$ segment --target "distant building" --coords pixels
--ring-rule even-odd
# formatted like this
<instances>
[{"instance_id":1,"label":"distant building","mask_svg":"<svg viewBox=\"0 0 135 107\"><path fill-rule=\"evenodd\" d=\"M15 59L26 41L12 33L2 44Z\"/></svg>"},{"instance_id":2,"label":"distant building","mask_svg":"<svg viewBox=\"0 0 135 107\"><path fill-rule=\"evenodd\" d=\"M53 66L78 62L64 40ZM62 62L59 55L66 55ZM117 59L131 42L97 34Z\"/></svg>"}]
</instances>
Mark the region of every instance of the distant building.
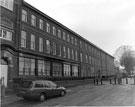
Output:
<instances>
[{"instance_id":1,"label":"distant building","mask_svg":"<svg viewBox=\"0 0 135 107\"><path fill-rule=\"evenodd\" d=\"M1 73L4 78L5 76L5 82L6 86L9 86L13 79L17 77L24 78L45 78L47 77L52 78L56 78L63 77L61 78L80 77L94 77L100 74L100 75L104 76L109 76L114 75L114 57L110 55L78 34L74 32L65 26L48 16L34 7L22 0L1 0L0 3L1 14L0 19L0 30L1 62L0 67L1 65Z\"/></svg>"}]
</instances>

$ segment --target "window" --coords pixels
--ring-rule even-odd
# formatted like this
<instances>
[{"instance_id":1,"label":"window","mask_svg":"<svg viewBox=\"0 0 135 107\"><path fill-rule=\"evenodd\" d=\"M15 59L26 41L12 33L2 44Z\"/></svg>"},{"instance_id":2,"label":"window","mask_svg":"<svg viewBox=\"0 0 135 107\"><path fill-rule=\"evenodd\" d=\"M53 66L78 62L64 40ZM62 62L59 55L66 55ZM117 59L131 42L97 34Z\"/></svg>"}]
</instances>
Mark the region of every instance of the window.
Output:
<instances>
[{"instance_id":1,"label":"window","mask_svg":"<svg viewBox=\"0 0 135 107\"><path fill-rule=\"evenodd\" d=\"M46 23L46 30L49 34L50 32L50 24L48 23Z\"/></svg>"},{"instance_id":2,"label":"window","mask_svg":"<svg viewBox=\"0 0 135 107\"><path fill-rule=\"evenodd\" d=\"M63 34L63 40L66 40L66 35L64 31Z\"/></svg>"},{"instance_id":3,"label":"window","mask_svg":"<svg viewBox=\"0 0 135 107\"><path fill-rule=\"evenodd\" d=\"M25 31L21 31L21 47L26 47L26 39L27 33Z\"/></svg>"},{"instance_id":4,"label":"window","mask_svg":"<svg viewBox=\"0 0 135 107\"><path fill-rule=\"evenodd\" d=\"M26 10L22 10L22 21L27 22L27 11Z\"/></svg>"},{"instance_id":5,"label":"window","mask_svg":"<svg viewBox=\"0 0 135 107\"><path fill-rule=\"evenodd\" d=\"M66 58L66 47L64 45L63 50L63 57Z\"/></svg>"},{"instance_id":6,"label":"window","mask_svg":"<svg viewBox=\"0 0 135 107\"><path fill-rule=\"evenodd\" d=\"M78 61L78 54L76 50L75 53L75 61Z\"/></svg>"},{"instance_id":7,"label":"window","mask_svg":"<svg viewBox=\"0 0 135 107\"><path fill-rule=\"evenodd\" d=\"M72 50L72 60L74 60L74 50Z\"/></svg>"},{"instance_id":8,"label":"window","mask_svg":"<svg viewBox=\"0 0 135 107\"><path fill-rule=\"evenodd\" d=\"M58 55L61 56L61 46L59 46L58 49Z\"/></svg>"},{"instance_id":9,"label":"window","mask_svg":"<svg viewBox=\"0 0 135 107\"><path fill-rule=\"evenodd\" d=\"M32 26L36 26L36 16L32 15L31 16L31 24Z\"/></svg>"},{"instance_id":10,"label":"window","mask_svg":"<svg viewBox=\"0 0 135 107\"><path fill-rule=\"evenodd\" d=\"M50 41L48 40L46 40L46 45L47 53L50 53L51 48L50 47Z\"/></svg>"},{"instance_id":11,"label":"window","mask_svg":"<svg viewBox=\"0 0 135 107\"><path fill-rule=\"evenodd\" d=\"M13 8L14 0L0 0L0 5L8 9L13 11Z\"/></svg>"},{"instance_id":12,"label":"window","mask_svg":"<svg viewBox=\"0 0 135 107\"><path fill-rule=\"evenodd\" d=\"M44 86L42 82L39 82L35 83L35 88L43 88Z\"/></svg>"},{"instance_id":13,"label":"window","mask_svg":"<svg viewBox=\"0 0 135 107\"><path fill-rule=\"evenodd\" d=\"M53 62L53 66L52 75L55 76L62 76L62 64L60 63Z\"/></svg>"},{"instance_id":14,"label":"window","mask_svg":"<svg viewBox=\"0 0 135 107\"><path fill-rule=\"evenodd\" d=\"M12 41L12 36L13 36L11 31L0 29L0 38L3 39L10 41Z\"/></svg>"},{"instance_id":15,"label":"window","mask_svg":"<svg viewBox=\"0 0 135 107\"><path fill-rule=\"evenodd\" d=\"M71 76L71 70L70 65L66 64L64 64L64 76Z\"/></svg>"},{"instance_id":16,"label":"window","mask_svg":"<svg viewBox=\"0 0 135 107\"><path fill-rule=\"evenodd\" d=\"M85 48L87 52L87 44L85 44Z\"/></svg>"},{"instance_id":17,"label":"window","mask_svg":"<svg viewBox=\"0 0 135 107\"><path fill-rule=\"evenodd\" d=\"M35 59L29 58L19 57L19 75L35 75Z\"/></svg>"},{"instance_id":18,"label":"window","mask_svg":"<svg viewBox=\"0 0 135 107\"><path fill-rule=\"evenodd\" d=\"M72 76L78 76L78 66L73 65L72 68Z\"/></svg>"},{"instance_id":19,"label":"window","mask_svg":"<svg viewBox=\"0 0 135 107\"><path fill-rule=\"evenodd\" d=\"M39 21L39 27L42 31L43 29L43 20L41 18Z\"/></svg>"},{"instance_id":20,"label":"window","mask_svg":"<svg viewBox=\"0 0 135 107\"><path fill-rule=\"evenodd\" d=\"M43 38L39 37L39 51L42 52L43 52Z\"/></svg>"},{"instance_id":21,"label":"window","mask_svg":"<svg viewBox=\"0 0 135 107\"><path fill-rule=\"evenodd\" d=\"M38 73L39 77L41 75L47 75L45 76L50 75L50 62L48 61L38 60Z\"/></svg>"},{"instance_id":22,"label":"window","mask_svg":"<svg viewBox=\"0 0 135 107\"><path fill-rule=\"evenodd\" d=\"M53 35L56 36L56 29L53 25Z\"/></svg>"},{"instance_id":23,"label":"window","mask_svg":"<svg viewBox=\"0 0 135 107\"><path fill-rule=\"evenodd\" d=\"M82 48L82 42L80 40L80 48Z\"/></svg>"},{"instance_id":24,"label":"window","mask_svg":"<svg viewBox=\"0 0 135 107\"><path fill-rule=\"evenodd\" d=\"M71 37L71 43L74 44L74 39L75 38Z\"/></svg>"},{"instance_id":25,"label":"window","mask_svg":"<svg viewBox=\"0 0 135 107\"><path fill-rule=\"evenodd\" d=\"M58 28L58 38L61 38L61 32Z\"/></svg>"},{"instance_id":26,"label":"window","mask_svg":"<svg viewBox=\"0 0 135 107\"><path fill-rule=\"evenodd\" d=\"M56 55L56 44L57 43L53 42L53 55Z\"/></svg>"},{"instance_id":27,"label":"window","mask_svg":"<svg viewBox=\"0 0 135 107\"><path fill-rule=\"evenodd\" d=\"M89 46L89 51L91 51L91 46Z\"/></svg>"},{"instance_id":28,"label":"window","mask_svg":"<svg viewBox=\"0 0 135 107\"><path fill-rule=\"evenodd\" d=\"M82 53L80 53L80 62L83 62Z\"/></svg>"},{"instance_id":29,"label":"window","mask_svg":"<svg viewBox=\"0 0 135 107\"><path fill-rule=\"evenodd\" d=\"M86 61L87 64L88 62L88 55L85 55Z\"/></svg>"},{"instance_id":30,"label":"window","mask_svg":"<svg viewBox=\"0 0 135 107\"><path fill-rule=\"evenodd\" d=\"M70 35L68 33L67 37L67 41L70 42Z\"/></svg>"},{"instance_id":31,"label":"window","mask_svg":"<svg viewBox=\"0 0 135 107\"><path fill-rule=\"evenodd\" d=\"M89 56L89 64L91 64L91 56Z\"/></svg>"},{"instance_id":32,"label":"window","mask_svg":"<svg viewBox=\"0 0 135 107\"><path fill-rule=\"evenodd\" d=\"M31 34L31 49L35 50L35 35Z\"/></svg>"},{"instance_id":33,"label":"window","mask_svg":"<svg viewBox=\"0 0 135 107\"><path fill-rule=\"evenodd\" d=\"M77 47L77 39L75 37L75 44Z\"/></svg>"},{"instance_id":34,"label":"window","mask_svg":"<svg viewBox=\"0 0 135 107\"><path fill-rule=\"evenodd\" d=\"M70 49L68 47L68 59L70 59Z\"/></svg>"}]
</instances>

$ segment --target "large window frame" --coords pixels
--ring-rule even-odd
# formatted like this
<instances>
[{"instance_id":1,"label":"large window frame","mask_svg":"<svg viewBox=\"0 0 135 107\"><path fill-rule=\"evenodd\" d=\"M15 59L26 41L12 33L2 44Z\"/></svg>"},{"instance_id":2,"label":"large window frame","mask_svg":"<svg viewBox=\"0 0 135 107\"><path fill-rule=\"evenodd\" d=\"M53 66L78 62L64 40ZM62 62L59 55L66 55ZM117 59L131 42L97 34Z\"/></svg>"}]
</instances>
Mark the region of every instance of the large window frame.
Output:
<instances>
[{"instance_id":1,"label":"large window frame","mask_svg":"<svg viewBox=\"0 0 135 107\"><path fill-rule=\"evenodd\" d=\"M27 36L27 32L23 30L21 32L21 45L20 43L21 47L22 47L26 48L26 44Z\"/></svg>"},{"instance_id":2,"label":"large window frame","mask_svg":"<svg viewBox=\"0 0 135 107\"><path fill-rule=\"evenodd\" d=\"M33 34L31 34L31 49L34 50L35 50L35 35Z\"/></svg>"},{"instance_id":3,"label":"large window frame","mask_svg":"<svg viewBox=\"0 0 135 107\"><path fill-rule=\"evenodd\" d=\"M13 11L14 4L14 0L0 0L0 5L12 11Z\"/></svg>"}]
</instances>

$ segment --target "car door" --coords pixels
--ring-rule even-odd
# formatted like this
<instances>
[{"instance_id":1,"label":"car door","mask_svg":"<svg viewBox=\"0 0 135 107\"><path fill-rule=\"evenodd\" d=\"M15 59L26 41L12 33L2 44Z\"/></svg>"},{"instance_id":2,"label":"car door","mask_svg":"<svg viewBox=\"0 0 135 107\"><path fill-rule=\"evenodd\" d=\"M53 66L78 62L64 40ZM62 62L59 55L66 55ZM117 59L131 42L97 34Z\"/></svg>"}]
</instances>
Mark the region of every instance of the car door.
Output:
<instances>
[{"instance_id":1,"label":"car door","mask_svg":"<svg viewBox=\"0 0 135 107\"><path fill-rule=\"evenodd\" d=\"M50 83L48 82L50 81L44 81L45 92L48 97L52 97L53 95L53 90Z\"/></svg>"}]
</instances>

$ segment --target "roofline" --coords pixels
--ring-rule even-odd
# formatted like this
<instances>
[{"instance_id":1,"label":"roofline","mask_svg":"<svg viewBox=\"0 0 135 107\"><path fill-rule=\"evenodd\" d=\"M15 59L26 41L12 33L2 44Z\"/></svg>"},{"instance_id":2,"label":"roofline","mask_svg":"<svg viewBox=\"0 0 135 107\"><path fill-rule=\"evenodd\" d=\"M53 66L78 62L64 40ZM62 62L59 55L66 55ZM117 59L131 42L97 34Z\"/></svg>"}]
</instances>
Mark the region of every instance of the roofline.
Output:
<instances>
[{"instance_id":1,"label":"roofline","mask_svg":"<svg viewBox=\"0 0 135 107\"><path fill-rule=\"evenodd\" d=\"M81 39L82 39L88 43L99 49L101 51L114 58L115 57L106 52L102 49L97 46L83 37L78 34L64 25L52 18L46 14L36 8L23 0L23 4L28 7L37 12L38 13L39 13L43 16L47 18L53 22L64 28L66 30L67 30L74 35L80 38Z\"/></svg>"}]
</instances>

